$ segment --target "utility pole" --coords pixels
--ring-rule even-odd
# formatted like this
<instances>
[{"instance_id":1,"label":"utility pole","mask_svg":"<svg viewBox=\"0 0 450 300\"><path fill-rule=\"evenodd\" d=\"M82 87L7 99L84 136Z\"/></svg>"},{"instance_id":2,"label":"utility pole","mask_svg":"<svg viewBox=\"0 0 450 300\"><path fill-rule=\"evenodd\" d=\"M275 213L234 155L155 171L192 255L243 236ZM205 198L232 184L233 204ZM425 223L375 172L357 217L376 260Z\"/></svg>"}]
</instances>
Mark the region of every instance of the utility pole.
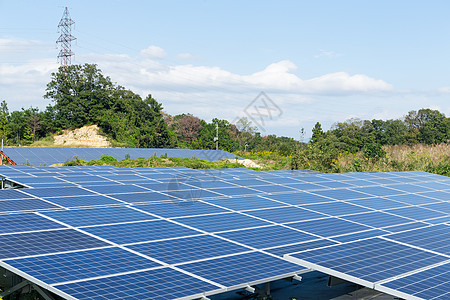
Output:
<instances>
[{"instance_id":1,"label":"utility pole","mask_svg":"<svg viewBox=\"0 0 450 300\"><path fill-rule=\"evenodd\" d=\"M72 25L76 23L70 18L69 12L66 6L63 15L58 25L58 32L60 32L60 35L56 42L59 45L60 51L58 55L58 60L61 66L65 67L71 65L71 56L74 56L74 54L71 50L71 42L77 39L71 35L71 31Z\"/></svg>"},{"instance_id":2,"label":"utility pole","mask_svg":"<svg viewBox=\"0 0 450 300\"><path fill-rule=\"evenodd\" d=\"M218 122L216 122L216 138L215 136L214 140L216 143L216 150L218 150L218 140L219 142L218 131L219 127L218 126Z\"/></svg>"}]
</instances>

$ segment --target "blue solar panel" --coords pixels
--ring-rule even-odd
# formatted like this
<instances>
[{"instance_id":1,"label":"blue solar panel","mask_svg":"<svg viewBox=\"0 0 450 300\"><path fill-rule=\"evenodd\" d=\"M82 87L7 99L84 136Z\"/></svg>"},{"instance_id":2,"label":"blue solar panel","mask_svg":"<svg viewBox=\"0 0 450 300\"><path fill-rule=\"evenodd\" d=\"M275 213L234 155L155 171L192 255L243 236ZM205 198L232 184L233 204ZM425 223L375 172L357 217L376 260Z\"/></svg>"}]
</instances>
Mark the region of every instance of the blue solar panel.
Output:
<instances>
[{"instance_id":1,"label":"blue solar panel","mask_svg":"<svg viewBox=\"0 0 450 300\"><path fill-rule=\"evenodd\" d=\"M175 221L194 227L198 229L207 231L211 232L215 232L231 230L269 225L270 223L254 218L246 216L236 213L227 213L223 214L212 215L192 217L180 218Z\"/></svg>"},{"instance_id":2,"label":"blue solar panel","mask_svg":"<svg viewBox=\"0 0 450 300\"><path fill-rule=\"evenodd\" d=\"M440 203L429 204L421 206L421 207L434 210L437 211L444 212L442 213L450 214L450 202L438 202Z\"/></svg>"},{"instance_id":3,"label":"blue solar panel","mask_svg":"<svg viewBox=\"0 0 450 300\"><path fill-rule=\"evenodd\" d=\"M203 236L198 236L174 239L163 241L146 243L127 246L126 247L138 252L169 264L174 264L209 258L249 251L249 248L244 247L209 235L201 235Z\"/></svg>"},{"instance_id":4,"label":"blue solar panel","mask_svg":"<svg viewBox=\"0 0 450 300\"><path fill-rule=\"evenodd\" d=\"M240 196L242 197L228 198L215 199L207 200L206 202L217 205L234 210L246 210L264 208L277 207L282 206L286 206L286 204L270 200L257 196Z\"/></svg>"},{"instance_id":5,"label":"blue solar panel","mask_svg":"<svg viewBox=\"0 0 450 300\"><path fill-rule=\"evenodd\" d=\"M320 240L305 242L297 244L287 246L283 246L269 249L265 250L265 251L281 257L283 257L285 254L297 252L313 249L315 249L328 246L338 244L338 243L329 240L321 239Z\"/></svg>"},{"instance_id":6,"label":"blue solar panel","mask_svg":"<svg viewBox=\"0 0 450 300\"><path fill-rule=\"evenodd\" d=\"M96 299L100 300L121 299L152 299L156 300L173 299L181 297L193 296L205 292L203 291L217 290L218 287L204 281L169 268L157 269L91 280L59 285L55 285L58 289L78 299Z\"/></svg>"},{"instance_id":7,"label":"blue solar panel","mask_svg":"<svg viewBox=\"0 0 450 300\"><path fill-rule=\"evenodd\" d=\"M332 190L314 191L314 193L325 197L328 197L332 199L341 200L346 200L363 198L367 198L368 194L363 193L347 189L335 189L337 190Z\"/></svg>"},{"instance_id":8,"label":"blue solar panel","mask_svg":"<svg viewBox=\"0 0 450 300\"><path fill-rule=\"evenodd\" d=\"M52 198L43 198L48 201L67 208L74 207L96 206L103 205L112 205L123 204L123 202L118 201L102 195L93 195L89 196L72 196L64 197L56 198L58 197Z\"/></svg>"},{"instance_id":9,"label":"blue solar panel","mask_svg":"<svg viewBox=\"0 0 450 300\"><path fill-rule=\"evenodd\" d=\"M97 186L92 186L88 187L88 189L95 192L104 194L109 195L107 194L125 193L129 193L146 192L149 190L147 189L132 185L126 185L116 184L118 185Z\"/></svg>"},{"instance_id":10,"label":"blue solar panel","mask_svg":"<svg viewBox=\"0 0 450 300\"><path fill-rule=\"evenodd\" d=\"M409 218L415 220L422 220L440 217L446 216L447 214L440 212L420 207L410 206L412 207L408 207L392 209L386 210L386 212L400 216Z\"/></svg>"},{"instance_id":11,"label":"blue solar panel","mask_svg":"<svg viewBox=\"0 0 450 300\"><path fill-rule=\"evenodd\" d=\"M398 202L393 200L386 199L386 198L377 197L375 198L371 198L361 199L351 200L347 201L348 203L366 207L371 209L380 210L393 208L404 207L409 205L407 204L402 202Z\"/></svg>"},{"instance_id":12,"label":"blue solar panel","mask_svg":"<svg viewBox=\"0 0 450 300\"><path fill-rule=\"evenodd\" d=\"M418 205L438 202L438 200L426 197L416 194L408 194L404 195L391 196L385 197L388 199L397 201L412 205Z\"/></svg>"},{"instance_id":13,"label":"blue solar panel","mask_svg":"<svg viewBox=\"0 0 450 300\"><path fill-rule=\"evenodd\" d=\"M450 275L450 263L446 264L440 265L414 274L381 284L382 286L405 293L405 294L424 299L450 299L450 292L448 284L448 279Z\"/></svg>"},{"instance_id":14,"label":"blue solar panel","mask_svg":"<svg viewBox=\"0 0 450 300\"><path fill-rule=\"evenodd\" d=\"M265 278L269 278L286 274L298 272L305 269L297 265L285 261L281 259L258 252L254 252L209 260L178 266L182 269L207 279L219 282L228 287L240 284L247 283Z\"/></svg>"},{"instance_id":15,"label":"blue solar panel","mask_svg":"<svg viewBox=\"0 0 450 300\"><path fill-rule=\"evenodd\" d=\"M79 187L70 187L58 188L52 187L48 187L46 188L41 188L25 189L27 190L23 192L25 192L38 197L52 197L73 196L93 195L96 194L92 192L81 188Z\"/></svg>"},{"instance_id":16,"label":"blue solar panel","mask_svg":"<svg viewBox=\"0 0 450 300\"><path fill-rule=\"evenodd\" d=\"M290 255L291 257L302 260L315 265L320 265L319 269L326 268L373 283L385 279L396 276L419 269L426 266L448 260L446 257L403 245L377 238L371 239L332 246L323 249L306 251Z\"/></svg>"},{"instance_id":17,"label":"blue solar panel","mask_svg":"<svg viewBox=\"0 0 450 300\"><path fill-rule=\"evenodd\" d=\"M300 222L296 223L291 223L287 226L324 237L328 237L363 231L371 229L371 227L366 226L335 218L328 218L324 219Z\"/></svg>"},{"instance_id":18,"label":"blue solar panel","mask_svg":"<svg viewBox=\"0 0 450 300\"><path fill-rule=\"evenodd\" d=\"M28 213L24 214L16 214L0 215L0 234L7 233L14 233L39 230L52 229L60 228L64 226L40 216L33 213Z\"/></svg>"},{"instance_id":19,"label":"blue solar panel","mask_svg":"<svg viewBox=\"0 0 450 300\"><path fill-rule=\"evenodd\" d=\"M450 226L442 224L443 225L438 225L415 229L416 230L407 231L386 236L387 238L419 247L448 255L450 255Z\"/></svg>"},{"instance_id":20,"label":"blue solar panel","mask_svg":"<svg viewBox=\"0 0 450 300\"><path fill-rule=\"evenodd\" d=\"M15 212L26 211L41 210L59 208L58 206L52 204L39 199L24 199L20 200L0 200L0 212Z\"/></svg>"},{"instance_id":21,"label":"blue solar panel","mask_svg":"<svg viewBox=\"0 0 450 300\"><path fill-rule=\"evenodd\" d=\"M381 228L382 227L410 223L412 219L409 219L389 214L381 212L368 212L370 213L365 213L354 215L343 216L342 218L355 222L365 225Z\"/></svg>"},{"instance_id":22,"label":"blue solar panel","mask_svg":"<svg viewBox=\"0 0 450 300\"><path fill-rule=\"evenodd\" d=\"M161 216L167 218L180 217L185 216L206 214L227 212L227 210L223 209L204 203L196 201L188 202L177 202L173 202L157 204L137 205L136 204L135 208Z\"/></svg>"},{"instance_id":23,"label":"blue solar panel","mask_svg":"<svg viewBox=\"0 0 450 300\"><path fill-rule=\"evenodd\" d=\"M100 249L81 251L52 255L24 258L20 259L6 260L6 263L38 279L51 284L87 278L114 274L145 269L160 266L160 264L127 251L119 248L106 248Z\"/></svg>"},{"instance_id":24,"label":"blue solar panel","mask_svg":"<svg viewBox=\"0 0 450 300\"><path fill-rule=\"evenodd\" d=\"M412 184L394 184L396 185L391 185L388 187L395 189L406 192L411 193L424 192L432 190L428 188L427 188Z\"/></svg>"},{"instance_id":25,"label":"blue solar panel","mask_svg":"<svg viewBox=\"0 0 450 300\"><path fill-rule=\"evenodd\" d=\"M290 244L317 239L317 237L304 233L298 231L275 225L275 226L264 227L228 232L220 234L219 235L226 238L252 247L259 248L266 248Z\"/></svg>"},{"instance_id":26,"label":"blue solar panel","mask_svg":"<svg viewBox=\"0 0 450 300\"><path fill-rule=\"evenodd\" d=\"M259 172L243 169L195 170L180 168L159 168L69 167L56 169L21 167L0 167L0 169L40 187L13 191L0 191L0 238L0 257L16 257L19 268L32 278L40 277L45 284L53 284L52 291L66 298L80 293L84 298L97 298L104 290L104 280L124 285L126 280L135 280L147 271L162 270L173 264L192 267L193 273L228 287L242 287L253 281L261 282L291 275L278 267L278 260L270 265L276 274L266 273L266 261L274 258L263 253L272 253L277 256L296 252L298 256L314 251L328 257L324 265L301 259L302 264L360 284L372 280L392 280L393 276L403 277L431 267L450 255L449 225L441 225L450 221L450 181L441 176L415 172L330 174L308 175L291 171ZM120 298L142 298L149 290L136 288ZM255 252L262 256L264 268L260 269L252 259L240 259ZM40 212L10 214L10 210L1 211L2 204L5 210L10 204L18 213L23 209ZM191 297L192 291L186 289L180 297L201 298L200 292ZM213 285L208 289L200 289L208 295L219 286ZM308 192L290 191L292 187L312 189ZM120 293L129 287L107 287ZM60 286L68 289L70 296L57 291ZM63 223L80 228L76 230L64 229ZM330 259L340 270L327 268ZM141 261L128 263L136 254ZM375 180L389 180L381 186ZM59 184L53 180L64 180L70 182ZM114 244L121 244L121 250L114 248ZM30 198L29 193L43 198ZM3 259L1 264L12 268ZM40 188L49 184L55 188ZM65 188L68 183L78 185ZM240 270L234 265L240 262ZM73 208L64 211L61 207ZM53 222L42 215L61 223Z\"/></svg>"},{"instance_id":27,"label":"blue solar panel","mask_svg":"<svg viewBox=\"0 0 450 300\"><path fill-rule=\"evenodd\" d=\"M42 165L48 165L65 162L72 159L76 156L81 159L86 160L96 160L100 159L102 155L107 155L112 156L119 160L123 159L128 155L133 159L140 157L148 158L154 156L168 155L168 157L191 158L195 157L201 159L214 161L227 158L232 159L237 158L233 154L220 150L197 150L185 149L141 148L63 148L41 147L37 148L29 147L8 147L4 149L4 153L10 157L16 164L29 164L37 166Z\"/></svg>"},{"instance_id":28,"label":"blue solar panel","mask_svg":"<svg viewBox=\"0 0 450 300\"><path fill-rule=\"evenodd\" d=\"M275 195L266 195L267 198L284 202L285 203L295 205L300 205L312 203L318 203L334 201L334 200L317 195L305 192L298 192L296 193L277 194Z\"/></svg>"},{"instance_id":29,"label":"blue solar panel","mask_svg":"<svg viewBox=\"0 0 450 300\"><path fill-rule=\"evenodd\" d=\"M280 223L300 221L305 220L316 219L325 217L325 215L297 207L283 207L279 208L274 208L251 211L245 212L248 214L274 222Z\"/></svg>"},{"instance_id":30,"label":"blue solar panel","mask_svg":"<svg viewBox=\"0 0 450 300\"><path fill-rule=\"evenodd\" d=\"M149 220L156 219L156 217L125 207L110 207L109 208L81 209L49 212L43 214L52 218L75 227L106 224L126 222Z\"/></svg>"},{"instance_id":31,"label":"blue solar panel","mask_svg":"<svg viewBox=\"0 0 450 300\"><path fill-rule=\"evenodd\" d=\"M108 245L107 243L74 230L69 229L65 230L53 230L38 232L0 235L0 259L11 258L58 252L75 250L88 249L98 247L103 247Z\"/></svg>"},{"instance_id":32,"label":"blue solar panel","mask_svg":"<svg viewBox=\"0 0 450 300\"><path fill-rule=\"evenodd\" d=\"M154 221L151 221L135 223L103 226L91 227L83 228L83 230L118 244L124 244L164 239L199 234L199 232L190 229L164 220L158 220Z\"/></svg>"},{"instance_id":33,"label":"blue solar panel","mask_svg":"<svg viewBox=\"0 0 450 300\"><path fill-rule=\"evenodd\" d=\"M171 200L172 201L176 199L176 198L169 195L164 194L155 192L146 192L144 193L137 193L117 194L111 195L111 197L116 199L130 203L148 202L152 202L165 201Z\"/></svg>"},{"instance_id":34,"label":"blue solar panel","mask_svg":"<svg viewBox=\"0 0 450 300\"><path fill-rule=\"evenodd\" d=\"M319 212L333 216L338 216L359 213L367 212L371 211L370 209L351 204L344 202L331 202L329 203L310 204L302 206L302 207Z\"/></svg>"},{"instance_id":35,"label":"blue solar panel","mask_svg":"<svg viewBox=\"0 0 450 300\"><path fill-rule=\"evenodd\" d=\"M3 200L14 199L18 199L31 198L31 196L23 193L19 190L0 190L0 199Z\"/></svg>"},{"instance_id":36,"label":"blue solar panel","mask_svg":"<svg viewBox=\"0 0 450 300\"><path fill-rule=\"evenodd\" d=\"M396 190L388 187L378 186L372 186L372 187L352 188L352 190L365 193L374 196L387 196L396 195L404 193L403 191Z\"/></svg>"},{"instance_id":37,"label":"blue solar panel","mask_svg":"<svg viewBox=\"0 0 450 300\"><path fill-rule=\"evenodd\" d=\"M388 234L390 232L378 229L371 229L373 230L368 230L366 231L348 234L334 237L332 239L339 242L343 243L361 240L369 238L376 237L380 236L384 234Z\"/></svg>"}]
</instances>

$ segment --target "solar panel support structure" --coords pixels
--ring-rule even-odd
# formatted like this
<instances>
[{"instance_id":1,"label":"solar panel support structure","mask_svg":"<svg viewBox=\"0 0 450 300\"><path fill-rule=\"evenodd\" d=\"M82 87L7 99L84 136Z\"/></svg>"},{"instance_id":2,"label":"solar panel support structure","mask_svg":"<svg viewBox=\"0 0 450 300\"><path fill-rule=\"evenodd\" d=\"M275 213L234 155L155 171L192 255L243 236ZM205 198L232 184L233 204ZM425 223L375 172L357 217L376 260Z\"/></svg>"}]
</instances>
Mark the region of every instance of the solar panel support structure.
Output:
<instances>
[{"instance_id":1,"label":"solar panel support structure","mask_svg":"<svg viewBox=\"0 0 450 300\"><path fill-rule=\"evenodd\" d=\"M56 43L60 45L60 51L58 55L58 59L61 65L61 66L65 67L71 65L71 57L75 55L71 50L71 42L77 39L71 34L71 29L75 22L71 19L69 14L68 7L65 8L63 15L58 25L58 30L61 34L57 40Z\"/></svg>"}]
</instances>

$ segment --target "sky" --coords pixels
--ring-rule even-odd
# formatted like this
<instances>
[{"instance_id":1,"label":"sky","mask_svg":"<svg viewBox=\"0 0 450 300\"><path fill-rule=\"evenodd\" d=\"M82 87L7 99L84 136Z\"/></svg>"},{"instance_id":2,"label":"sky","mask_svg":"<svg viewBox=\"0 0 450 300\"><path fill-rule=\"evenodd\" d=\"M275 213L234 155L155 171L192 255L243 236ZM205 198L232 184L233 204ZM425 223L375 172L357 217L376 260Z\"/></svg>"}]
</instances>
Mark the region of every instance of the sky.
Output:
<instances>
[{"instance_id":1,"label":"sky","mask_svg":"<svg viewBox=\"0 0 450 300\"><path fill-rule=\"evenodd\" d=\"M273 134L305 140L310 136L312 127L318 121L326 131L335 123L353 118L366 119L399 119L412 110L431 108L450 116L450 17L450 1L381 0L377 1L324 0L310 1L216 1L194 0L187 1L57 0L29 1L19 0L0 0L0 99L7 102L10 111L33 106L43 110L52 101L43 97L47 84L58 67L56 41L59 36L57 27L66 5L75 24L71 34L77 38L72 44L72 64L94 63L114 82L144 97L150 94L163 105L165 112L172 115L190 113L207 121L217 118L233 122L246 116L263 135ZM299 133L303 127L306 135Z\"/></svg>"}]
</instances>

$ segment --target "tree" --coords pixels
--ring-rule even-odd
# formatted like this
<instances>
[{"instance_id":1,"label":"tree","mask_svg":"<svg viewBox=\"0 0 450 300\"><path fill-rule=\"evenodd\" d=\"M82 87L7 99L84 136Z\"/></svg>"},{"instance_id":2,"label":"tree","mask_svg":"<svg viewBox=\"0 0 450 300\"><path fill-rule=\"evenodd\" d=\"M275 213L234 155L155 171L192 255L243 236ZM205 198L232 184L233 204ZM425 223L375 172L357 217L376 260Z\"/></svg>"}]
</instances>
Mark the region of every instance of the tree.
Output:
<instances>
[{"instance_id":1,"label":"tree","mask_svg":"<svg viewBox=\"0 0 450 300\"><path fill-rule=\"evenodd\" d=\"M59 125L64 128L59 129L75 128L90 124L97 123L104 110L110 109L113 103L111 95L114 93L115 88L109 77L104 77L95 64L87 64L83 65L73 65L64 67L60 67L57 73L52 73L52 79L47 85L46 93L44 97L50 99L54 102L55 115Z\"/></svg>"},{"instance_id":2,"label":"tree","mask_svg":"<svg viewBox=\"0 0 450 300\"><path fill-rule=\"evenodd\" d=\"M323 139L324 133L322 129L321 124L318 122L317 122L312 130L312 136L310 141L311 143L315 143L319 141L322 137Z\"/></svg>"},{"instance_id":3,"label":"tree","mask_svg":"<svg viewBox=\"0 0 450 300\"><path fill-rule=\"evenodd\" d=\"M7 143L8 135L10 134L11 130L9 124L9 119L10 117L9 112L6 101L3 100L0 104L0 139L1 139L6 143Z\"/></svg>"}]
</instances>

